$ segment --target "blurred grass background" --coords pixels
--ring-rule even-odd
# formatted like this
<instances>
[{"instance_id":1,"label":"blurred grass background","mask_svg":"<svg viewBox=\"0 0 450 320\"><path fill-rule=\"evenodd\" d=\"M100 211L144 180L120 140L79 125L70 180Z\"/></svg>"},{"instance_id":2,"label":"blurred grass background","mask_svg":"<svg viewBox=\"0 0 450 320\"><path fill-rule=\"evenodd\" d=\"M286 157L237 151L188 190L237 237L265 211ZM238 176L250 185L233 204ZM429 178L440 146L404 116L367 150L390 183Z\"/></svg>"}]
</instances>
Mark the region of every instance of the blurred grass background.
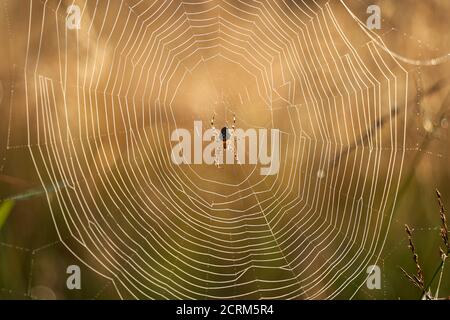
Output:
<instances>
[{"instance_id":1,"label":"blurred grass background","mask_svg":"<svg viewBox=\"0 0 450 320\"><path fill-rule=\"evenodd\" d=\"M449 158L450 84L450 61L434 66L407 66L412 84L410 110L408 115L407 150L403 175L391 228L380 262L382 273L382 289L373 291L363 287L354 298L361 299L420 299L420 293L401 273L400 266L412 273L416 270L408 246L403 224L409 224L414 230L414 238L425 275L425 279L429 279L440 261L438 248L441 244L439 233L439 210L435 194L436 187L442 192L445 208L450 208ZM82 290L68 291L65 285L67 265L80 263L60 242L52 221L45 195L41 194L22 201L3 200L0 204L0 299L113 299L118 297L111 283L86 267L82 267L83 276ZM450 2L435 0L420 1L416 0L355 1L345 2L363 22L367 16L366 9L368 5L377 4L382 8L382 29L377 32L391 50L402 56L423 61L450 54ZM20 72L16 70L14 52L24 48L10 47L16 38L26 36L25 29L11 28L11 19L27 20L17 0L1 0L0 17L0 29L1 39L9 39L9 44L0 51L0 148L0 199L8 199L40 185L26 149L10 141L9 122L9 110L14 90L14 78ZM450 266L446 266L440 295L450 296ZM24 131L17 116L14 120L15 139ZM438 84L438 89L427 95L428 90ZM15 21L14 26L22 24Z\"/></svg>"}]
</instances>

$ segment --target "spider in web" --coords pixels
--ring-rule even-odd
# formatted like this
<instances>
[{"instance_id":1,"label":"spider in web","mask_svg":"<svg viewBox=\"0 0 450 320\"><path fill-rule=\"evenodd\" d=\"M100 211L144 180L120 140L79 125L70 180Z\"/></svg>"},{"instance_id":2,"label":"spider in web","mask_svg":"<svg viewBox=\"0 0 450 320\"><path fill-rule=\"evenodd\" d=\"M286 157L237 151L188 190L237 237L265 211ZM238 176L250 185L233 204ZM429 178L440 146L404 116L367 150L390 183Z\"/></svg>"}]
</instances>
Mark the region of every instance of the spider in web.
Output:
<instances>
[{"instance_id":1,"label":"spider in web","mask_svg":"<svg viewBox=\"0 0 450 320\"><path fill-rule=\"evenodd\" d=\"M211 121L211 128L213 129L215 137L216 137L216 141L222 141L222 146L217 148L216 150L215 163L218 168L220 168L220 163L218 159L218 154L224 154L224 151L228 150L233 151L234 156L234 160L237 160L237 156L235 147L236 137L235 133L236 125L236 117L233 113L233 123L230 130L227 123L219 132L214 125L215 119L215 114L213 114Z\"/></svg>"}]
</instances>

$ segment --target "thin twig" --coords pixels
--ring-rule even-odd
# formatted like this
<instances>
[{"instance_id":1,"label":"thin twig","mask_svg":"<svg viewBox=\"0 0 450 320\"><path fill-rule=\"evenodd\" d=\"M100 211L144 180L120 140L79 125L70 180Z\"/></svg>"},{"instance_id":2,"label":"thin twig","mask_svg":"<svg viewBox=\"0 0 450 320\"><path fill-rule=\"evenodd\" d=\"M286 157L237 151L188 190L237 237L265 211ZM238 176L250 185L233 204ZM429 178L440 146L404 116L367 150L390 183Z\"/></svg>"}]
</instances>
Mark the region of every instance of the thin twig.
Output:
<instances>
[{"instance_id":1,"label":"thin twig","mask_svg":"<svg viewBox=\"0 0 450 320\"><path fill-rule=\"evenodd\" d=\"M430 289L436 277L441 270L441 274L440 278L442 278L443 271L446 260L450 253L450 249L448 235L448 229L447 222L445 214L445 209L442 201L442 197L440 192L436 189L436 193L438 201L440 212L441 225L440 234L446 248L446 252L441 248L439 248L440 253L441 261L438 266L435 270L428 284L424 287L423 294L426 294ZM440 281L439 279L438 290L439 291L441 279Z\"/></svg>"},{"instance_id":2,"label":"thin twig","mask_svg":"<svg viewBox=\"0 0 450 320\"><path fill-rule=\"evenodd\" d=\"M405 232L407 233L409 244L408 246L413 255L413 259L416 267L416 275L409 275L402 267L401 269L408 279L415 285L425 294L424 277L423 271L420 265L419 261L419 257L416 251L415 246L413 242L412 235L412 231L409 226L405 224Z\"/></svg>"},{"instance_id":3,"label":"thin twig","mask_svg":"<svg viewBox=\"0 0 450 320\"><path fill-rule=\"evenodd\" d=\"M436 188L436 193L438 201L440 212L441 226L440 230L440 234L446 248L447 254L450 252L450 245L448 235L448 229L444 206L441 197L441 193ZM441 251L446 251L441 249Z\"/></svg>"}]
</instances>

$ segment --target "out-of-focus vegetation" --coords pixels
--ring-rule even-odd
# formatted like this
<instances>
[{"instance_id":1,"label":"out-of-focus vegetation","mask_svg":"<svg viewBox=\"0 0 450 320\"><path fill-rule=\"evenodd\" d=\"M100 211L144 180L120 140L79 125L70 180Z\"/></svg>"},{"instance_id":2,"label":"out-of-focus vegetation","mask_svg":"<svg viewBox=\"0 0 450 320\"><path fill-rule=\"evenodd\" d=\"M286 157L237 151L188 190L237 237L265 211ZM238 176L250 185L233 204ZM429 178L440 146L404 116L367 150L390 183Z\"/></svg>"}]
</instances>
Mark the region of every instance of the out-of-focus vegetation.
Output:
<instances>
[{"instance_id":1,"label":"out-of-focus vegetation","mask_svg":"<svg viewBox=\"0 0 450 320\"><path fill-rule=\"evenodd\" d=\"M410 93L405 162L391 227L385 247L380 257L379 264L382 271L382 290L370 290L363 287L354 298L361 299L419 299L421 294L402 273L401 268L411 272L415 270L403 225L408 224L413 232L416 250L420 255L425 284L431 279L442 258L438 249L441 244L439 208L436 204L435 189L440 189L444 206L450 209L450 146L449 133L450 111L450 61L434 66L406 65L411 83ZM82 291L68 291L65 287L67 265L80 263L60 242L50 214L47 200L44 196L17 202L6 200L0 203L0 298L7 299L40 298L51 299L80 298L87 299L118 298L112 284L87 267L83 269ZM14 85L16 92L20 92L21 81L12 81L24 72L16 64L16 60L21 58L24 47L14 46L27 34L22 0L0 0L0 36L9 50L0 51L0 80L3 87L0 100L0 200L41 185L30 159L28 148L24 148L25 114L14 114L13 120L15 136L8 133L10 100L14 98L20 102L21 97L12 97L9 88ZM344 1L361 20L365 20L367 5L378 4L382 10L382 30L377 31L390 50L410 59L424 61L450 53L450 2L435 0L420 1L402 0L383 0L379 1ZM440 294L450 296L450 265L444 270L440 288ZM437 90L426 93L439 83Z\"/></svg>"},{"instance_id":2,"label":"out-of-focus vegetation","mask_svg":"<svg viewBox=\"0 0 450 320\"><path fill-rule=\"evenodd\" d=\"M0 230L1 230L9 215L14 206L14 201L12 200L6 200L1 203L0 204Z\"/></svg>"}]
</instances>

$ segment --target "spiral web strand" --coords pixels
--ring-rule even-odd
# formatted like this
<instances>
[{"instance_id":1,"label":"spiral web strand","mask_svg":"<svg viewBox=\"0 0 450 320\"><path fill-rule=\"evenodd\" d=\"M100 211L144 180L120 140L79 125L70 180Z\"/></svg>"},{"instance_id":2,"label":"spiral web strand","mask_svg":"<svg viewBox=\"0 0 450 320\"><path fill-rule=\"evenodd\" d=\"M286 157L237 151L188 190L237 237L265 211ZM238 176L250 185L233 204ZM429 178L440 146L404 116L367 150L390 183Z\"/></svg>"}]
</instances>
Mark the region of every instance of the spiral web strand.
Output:
<instances>
[{"instance_id":1,"label":"spiral web strand","mask_svg":"<svg viewBox=\"0 0 450 320\"><path fill-rule=\"evenodd\" d=\"M25 69L27 108L28 145L41 181L58 191L47 196L58 233L65 245L90 268L111 280L121 298L151 298L226 299L249 298L309 299L351 297L365 281L367 266L376 263L388 231L404 155L404 125L400 115L406 114L407 72L379 45L362 33L351 39L338 17L344 10L339 2L331 4L312 1L137 1L31 1L29 9L29 31ZM239 128L277 128L282 132L279 174L261 177L257 165L233 165L219 169L205 164L177 166L171 162L171 132L178 128L192 128L193 120L202 120L206 130L214 113L219 127L230 123L234 114ZM81 10L81 30L69 30L65 27L67 5L77 4ZM46 54L50 50L58 56L49 61Z\"/></svg>"}]
</instances>

